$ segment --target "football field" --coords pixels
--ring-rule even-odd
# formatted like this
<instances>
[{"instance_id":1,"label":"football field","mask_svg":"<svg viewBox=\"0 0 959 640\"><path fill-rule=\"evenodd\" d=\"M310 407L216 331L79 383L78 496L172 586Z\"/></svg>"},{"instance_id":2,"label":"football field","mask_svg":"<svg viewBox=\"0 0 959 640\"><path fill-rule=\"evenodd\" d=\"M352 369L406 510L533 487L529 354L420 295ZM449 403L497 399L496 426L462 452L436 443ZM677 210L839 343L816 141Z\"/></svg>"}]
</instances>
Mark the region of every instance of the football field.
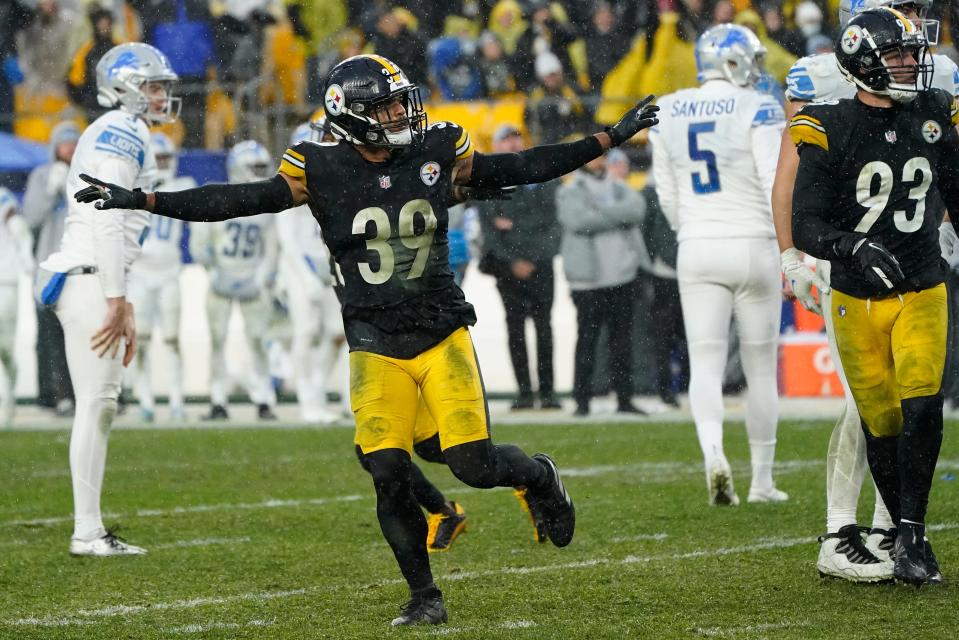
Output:
<instances>
[{"instance_id":1,"label":"football field","mask_svg":"<svg viewBox=\"0 0 959 640\"><path fill-rule=\"evenodd\" d=\"M824 455L831 422L784 422L780 428L776 479L792 499L786 504L748 505L748 447L741 423L727 425L726 443L743 506L733 508L708 507L699 449L691 422L651 422L497 426L496 440L551 453L557 461L578 509L577 533L565 550L534 543L530 524L510 490L469 490L440 466L423 463L429 477L469 513L468 529L447 553L431 555L438 585L444 592L451 621L446 626L392 630L387 626L408 594L376 523L372 485L353 457L350 428L118 429L111 436L103 505L107 524L122 523L121 536L150 550L146 557L95 559L70 557L66 551L72 527L67 430L0 432L0 638L205 638L536 638L793 638L956 637L959 590L959 444L948 422L928 522L946 582L939 587L865 586L820 579L815 568L818 535L824 533ZM872 487L862 499L860 523L868 524L872 511Z\"/></svg>"}]
</instances>

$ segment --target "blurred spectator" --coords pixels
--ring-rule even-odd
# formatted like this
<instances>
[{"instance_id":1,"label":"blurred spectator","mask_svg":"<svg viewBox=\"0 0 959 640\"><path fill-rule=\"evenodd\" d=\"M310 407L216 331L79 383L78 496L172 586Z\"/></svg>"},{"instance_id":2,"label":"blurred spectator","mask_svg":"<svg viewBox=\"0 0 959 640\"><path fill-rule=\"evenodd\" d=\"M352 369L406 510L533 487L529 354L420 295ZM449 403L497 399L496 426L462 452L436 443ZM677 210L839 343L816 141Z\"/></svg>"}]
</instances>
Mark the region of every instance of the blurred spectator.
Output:
<instances>
[{"instance_id":1,"label":"blurred spectator","mask_svg":"<svg viewBox=\"0 0 959 640\"><path fill-rule=\"evenodd\" d=\"M34 250L37 265L58 249L67 213L66 177L81 132L73 122L62 122L53 128L49 145L50 162L33 169L28 178L22 211L26 221L37 238ZM40 406L55 409L59 415L71 415L73 408L73 392L67 366L62 328L53 308L38 304L36 309L38 326L36 343L38 374L38 402Z\"/></svg>"},{"instance_id":2,"label":"blurred spectator","mask_svg":"<svg viewBox=\"0 0 959 640\"><path fill-rule=\"evenodd\" d=\"M489 20L489 30L497 36L503 48L505 54L511 63L516 52L521 37L526 30L526 23L523 19L522 6L515 0L500 0L492 10Z\"/></svg>"},{"instance_id":3,"label":"blurred spectator","mask_svg":"<svg viewBox=\"0 0 959 640\"><path fill-rule=\"evenodd\" d=\"M712 18L712 25L722 24L732 22L736 12L734 5L730 0L720 0L713 5Z\"/></svg>"},{"instance_id":4,"label":"blurred spectator","mask_svg":"<svg viewBox=\"0 0 959 640\"><path fill-rule=\"evenodd\" d=\"M90 123L108 110L97 103L97 89L95 68L101 57L110 49L118 43L113 36L113 14L108 10L97 5L92 5L88 15L93 31L92 37L83 44L74 56L67 80L70 99L84 110L87 119Z\"/></svg>"},{"instance_id":5,"label":"blurred spectator","mask_svg":"<svg viewBox=\"0 0 959 640\"><path fill-rule=\"evenodd\" d=\"M755 33L767 50L765 66L770 75L780 84L784 83L786 75L797 58L769 37L762 19L755 11L747 9L738 13L735 18L734 22L747 27Z\"/></svg>"},{"instance_id":6,"label":"blurred spectator","mask_svg":"<svg viewBox=\"0 0 959 640\"><path fill-rule=\"evenodd\" d=\"M348 9L344 0L285 0L288 17L296 35L302 39L306 48L307 64L306 98L310 104L317 104L321 102L326 75L321 73L318 65L319 57L325 53L324 48L331 49L330 42L336 33L348 25Z\"/></svg>"},{"instance_id":7,"label":"blurred spectator","mask_svg":"<svg viewBox=\"0 0 959 640\"><path fill-rule=\"evenodd\" d=\"M833 40L827 36L822 34L818 34L809 38L806 43L806 49L803 55L808 56L830 53L834 52Z\"/></svg>"},{"instance_id":8,"label":"blurred spectator","mask_svg":"<svg viewBox=\"0 0 959 640\"><path fill-rule=\"evenodd\" d=\"M15 0L0 0L0 131L13 131L14 99L13 86L19 82L21 73L17 61L16 34L31 22L33 15L28 3Z\"/></svg>"},{"instance_id":9,"label":"blurred spectator","mask_svg":"<svg viewBox=\"0 0 959 640\"><path fill-rule=\"evenodd\" d=\"M775 4L765 5L762 14L763 23L770 38L779 44L790 53L797 56L803 55L806 37L797 29L787 29L785 19L779 5Z\"/></svg>"},{"instance_id":10,"label":"blurred spectator","mask_svg":"<svg viewBox=\"0 0 959 640\"><path fill-rule=\"evenodd\" d=\"M572 180L560 187L557 194L559 220L563 228L561 250L564 268L577 312L577 342L575 352L573 395L576 402L576 416L588 415L596 357L596 344L601 331L605 326L608 339L609 379L616 394L618 411L633 414L644 413L632 404L633 386L632 364L635 285L639 268L647 258L639 226L645 217L645 202L635 191L606 172L606 159L601 155L573 174Z\"/></svg>"},{"instance_id":11,"label":"blurred spectator","mask_svg":"<svg viewBox=\"0 0 959 640\"><path fill-rule=\"evenodd\" d=\"M550 144L555 143L581 130L584 124L584 109L579 97L565 81L562 66L558 58L552 53L547 51L537 56L535 64L536 75L540 82L530 93L525 110L525 118L527 126L538 144Z\"/></svg>"},{"instance_id":12,"label":"blurred spectator","mask_svg":"<svg viewBox=\"0 0 959 640\"><path fill-rule=\"evenodd\" d=\"M629 50L632 36L631 32L624 28L608 3L603 0L595 5L590 25L586 30L585 41L590 87L593 92L601 90L603 81L609 72Z\"/></svg>"},{"instance_id":13,"label":"blurred spectator","mask_svg":"<svg viewBox=\"0 0 959 640\"><path fill-rule=\"evenodd\" d=\"M443 100L474 100L483 97L483 78L475 57L475 42L446 36L432 41L429 46L431 75Z\"/></svg>"},{"instance_id":14,"label":"blurred spectator","mask_svg":"<svg viewBox=\"0 0 959 640\"><path fill-rule=\"evenodd\" d=\"M536 350L540 408L559 408L554 394L553 349L551 313L554 296L554 278L553 259L558 250L560 232L556 217L556 181L548 183L520 186L509 201L485 201L476 203L483 236L483 256L480 262L480 270L495 277L505 310L509 350L519 392L512 405L513 409L533 408L533 395L525 333L525 320L532 319L537 335ZM497 129L493 137L493 151L499 153L515 153L526 148L520 131L512 125L506 124Z\"/></svg>"},{"instance_id":15,"label":"blurred spectator","mask_svg":"<svg viewBox=\"0 0 959 640\"><path fill-rule=\"evenodd\" d=\"M540 76L536 72L534 65L539 56L550 52L558 58L563 68L567 70L573 79L577 67L570 55L569 46L580 36L576 27L568 22L562 6L557 3L546 0L528 0L526 6L528 19L527 27L518 40L516 50L511 59L513 73L521 89L528 90L532 88ZM575 78L581 85L587 82L587 78ZM580 67L585 66L585 60L582 59Z\"/></svg>"},{"instance_id":16,"label":"blurred spectator","mask_svg":"<svg viewBox=\"0 0 959 640\"><path fill-rule=\"evenodd\" d=\"M375 53L383 56L394 62L403 70L410 81L424 88L427 78L426 51L426 43L420 35L408 27L401 18L401 14L396 9L387 9L376 14L376 20L371 40Z\"/></svg>"},{"instance_id":17,"label":"blurred spectator","mask_svg":"<svg viewBox=\"0 0 959 640\"><path fill-rule=\"evenodd\" d=\"M813 36L821 34L831 36L831 31L825 21L822 8L815 2L811 0L805 0L796 6L794 14L794 21L804 40L804 42Z\"/></svg>"},{"instance_id":18,"label":"blurred spectator","mask_svg":"<svg viewBox=\"0 0 959 640\"><path fill-rule=\"evenodd\" d=\"M504 50L498 36L490 31L485 31L479 39L480 55L478 65L482 78L485 96L495 98L516 91L516 83L511 73L509 65L504 54Z\"/></svg>"},{"instance_id":19,"label":"blurred spectator","mask_svg":"<svg viewBox=\"0 0 959 640\"><path fill-rule=\"evenodd\" d=\"M206 86L208 69L213 60L213 43L212 18L209 9L209 2L205 0L129 0L140 15L146 41L160 49L169 59L172 67L179 77L178 93L182 101L180 117L184 130L183 147L202 147L204 138L204 113L206 109Z\"/></svg>"},{"instance_id":20,"label":"blurred spectator","mask_svg":"<svg viewBox=\"0 0 959 640\"><path fill-rule=\"evenodd\" d=\"M316 76L318 83L308 94L308 99L311 104L322 104L322 93L325 87L326 79L329 73L336 64L345 59L362 53L365 43L362 33L354 28L349 28L338 34L335 41L335 47L321 55L317 60ZM413 83L419 81L410 79Z\"/></svg>"}]
</instances>

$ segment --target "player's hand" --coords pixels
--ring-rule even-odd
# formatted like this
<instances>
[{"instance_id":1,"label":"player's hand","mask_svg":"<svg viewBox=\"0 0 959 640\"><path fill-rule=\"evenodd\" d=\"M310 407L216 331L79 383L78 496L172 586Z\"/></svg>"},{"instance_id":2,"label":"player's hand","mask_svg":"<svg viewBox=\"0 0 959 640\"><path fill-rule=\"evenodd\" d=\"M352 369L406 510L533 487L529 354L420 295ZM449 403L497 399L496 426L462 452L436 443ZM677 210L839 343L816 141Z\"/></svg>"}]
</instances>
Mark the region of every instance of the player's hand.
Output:
<instances>
[{"instance_id":1,"label":"player's hand","mask_svg":"<svg viewBox=\"0 0 959 640\"><path fill-rule=\"evenodd\" d=\"M132 322L127 316L129 311L125 298L119 297L117 298L107 298L107 313L101 327L91 338L91 347L101 358L109 352L109 356L112 360L117 356L121 341L126 337Z\"/></svg>"},{"instance_id":2,"label":"player's hand","mask_svg":"<svg viewBox=\"0 0 959 640\"><path fill-rule=\"evenodd\" d=\"M123 367L127 367L132 361L136 353L137 346L134 308L132 303L127 303L127 319L126 328L124 332L125 343L126 342L124 355L122 363Z\"/></svg>"},{"instance_id":3,"label":"player's hand","mask_svg":"<svg viewBox=\"0 0 959 640\"><path fill-rule=\"evenodd\" d=\"M79 174L80 178L91 185L78 191L73 195L77 202L88 203L94 202L97 209L146 209L147 201L146 194L139 189L130 190L120 186L102 181L86 174Z\"/></svg>"},{"instance_id":4,"label":"player's hand","mask_svg":"<svg viewBox=\"0 0 959 640\"><path fill-rule=\"evenodd\" d=\"M881 244L863 237L855 243L852 250L852 257L856 260L867 279L877 287L888 290L893 290L902 284L905 278L897 259Z\"/></svg>"},{"instance_id":5,"label":"player's hand","mask_svg":"<svg viewBox=\"0 0 959 640\"><path fill-rule=\"evenodd\" d=\"M649 95L640 101L622 117L618 123L610 127L606 127L605 132L609 135L613 147L618 146L631 138L640 131L653 126L659 122L656 114L659 110L659 106L650 103L655 99L655 95Z\"/></svg>"},{"instance_id":6,"label":"player's hand","mask_svg":"<svg viewBox=\"0 0 959 640\"><path fill-rule=\"evenodd\" d=\"M794 248L789 248L781 253L781 267L787 283L794 295L805 309L822 316L823 312L820 304L812 290L814 286L821 294L829 291L829 287L826 283L816 272L806 265L800 252Z\"/></svg>"}]
</instances>

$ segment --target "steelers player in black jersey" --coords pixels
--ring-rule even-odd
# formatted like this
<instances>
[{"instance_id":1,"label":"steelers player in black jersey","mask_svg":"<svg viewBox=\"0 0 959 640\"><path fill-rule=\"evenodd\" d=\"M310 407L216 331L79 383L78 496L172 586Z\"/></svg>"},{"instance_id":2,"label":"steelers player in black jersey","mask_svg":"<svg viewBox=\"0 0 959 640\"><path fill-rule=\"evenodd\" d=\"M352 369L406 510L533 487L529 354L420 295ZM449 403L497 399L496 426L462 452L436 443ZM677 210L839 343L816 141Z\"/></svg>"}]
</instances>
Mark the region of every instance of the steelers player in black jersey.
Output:
<instances>
[{"instance_id":1,"label":"steelers player in black jersey","mask_svg":"<svg viewBox=\"0 0 959 640\"><path fill-rule=\"evenodd\" d=\"M99 208L144 209L165 216L192 221L218 221L309 204L341 275L344 284L342 310L350 354L351 401L356 423L355 440L369 465L377 498L377 515L382 529L412 594L393 625L446 622L447 614L442 595L434 583L425 546L426 521L411 492L410 471L418 399L421 395L439 429L439 440L447 466L461 480L474 488L525 487L530 508L538 513L553 544L562 547L572 542L576 511L552 459L543 453L530 457L513 445L492 444L485 392L468 327L477 317L454 280L448 263L447 206L457 189L495 190L514 185L544 182L571 172L657 122L652 95L639 102L617 123L604 131L570 143L542 146L511 154L475 154L469 133L454 123L440 122L428 127L417 87L387 58L363 54L343 61L331 70L323 92L326 114L337 143L300 143L286 150L276 177L246 184L212 185L174 193L130 191L86 175L89 186L74 194L79 201L96 202Z\"/></svg>"},{"instance_id":2,"label":"steelers player in black jersey","mask_svg":"<svg viewBox=\"0 0 959 640\"><path fill-rule=\"evenodd\" d=\"M945 210L959 211L959 136L953 126L959 122L959 106L945 91L929 89L933 69L924 34L897 10L883 8L866 11L846 24L836 45L837 60L844 75L858 87L856 98L807 105L791 119L790 132L799 149L800 161L794 192L793 231L796 247L831 264L832 315L841 363L862 419L871 473L897 527L894 574L898 580L918 585L942 580L937 561L924 534L928 498L943 435L943 399L941 387L947 332L946 264L940 256L938 229Z\"/></svg>"}]
</instances>

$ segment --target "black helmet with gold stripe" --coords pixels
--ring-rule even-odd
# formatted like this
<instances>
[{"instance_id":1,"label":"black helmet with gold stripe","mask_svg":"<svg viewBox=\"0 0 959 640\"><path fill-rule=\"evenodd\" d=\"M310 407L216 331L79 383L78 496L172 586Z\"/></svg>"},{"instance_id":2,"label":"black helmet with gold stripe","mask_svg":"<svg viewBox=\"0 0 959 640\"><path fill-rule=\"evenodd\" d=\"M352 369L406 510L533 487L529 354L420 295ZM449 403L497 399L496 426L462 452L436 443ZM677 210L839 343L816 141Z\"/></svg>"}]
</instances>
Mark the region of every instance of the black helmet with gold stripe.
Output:
<instances>
[{"instance_id":1,"label":"black helmet with gold stripe","mask_svg":"<svg viewBox=\"0 0 959 640\"><path fill-rule=\"evenodd\" d=\"M406 147L422 138L426 125L426 116L417 86L411 83L403 71L391 61L379 55L359 55L344 60L330 71L324 94L324 105L330 129L335 136L353 144L395 148Z\"/></svg>"}]
</instances>

